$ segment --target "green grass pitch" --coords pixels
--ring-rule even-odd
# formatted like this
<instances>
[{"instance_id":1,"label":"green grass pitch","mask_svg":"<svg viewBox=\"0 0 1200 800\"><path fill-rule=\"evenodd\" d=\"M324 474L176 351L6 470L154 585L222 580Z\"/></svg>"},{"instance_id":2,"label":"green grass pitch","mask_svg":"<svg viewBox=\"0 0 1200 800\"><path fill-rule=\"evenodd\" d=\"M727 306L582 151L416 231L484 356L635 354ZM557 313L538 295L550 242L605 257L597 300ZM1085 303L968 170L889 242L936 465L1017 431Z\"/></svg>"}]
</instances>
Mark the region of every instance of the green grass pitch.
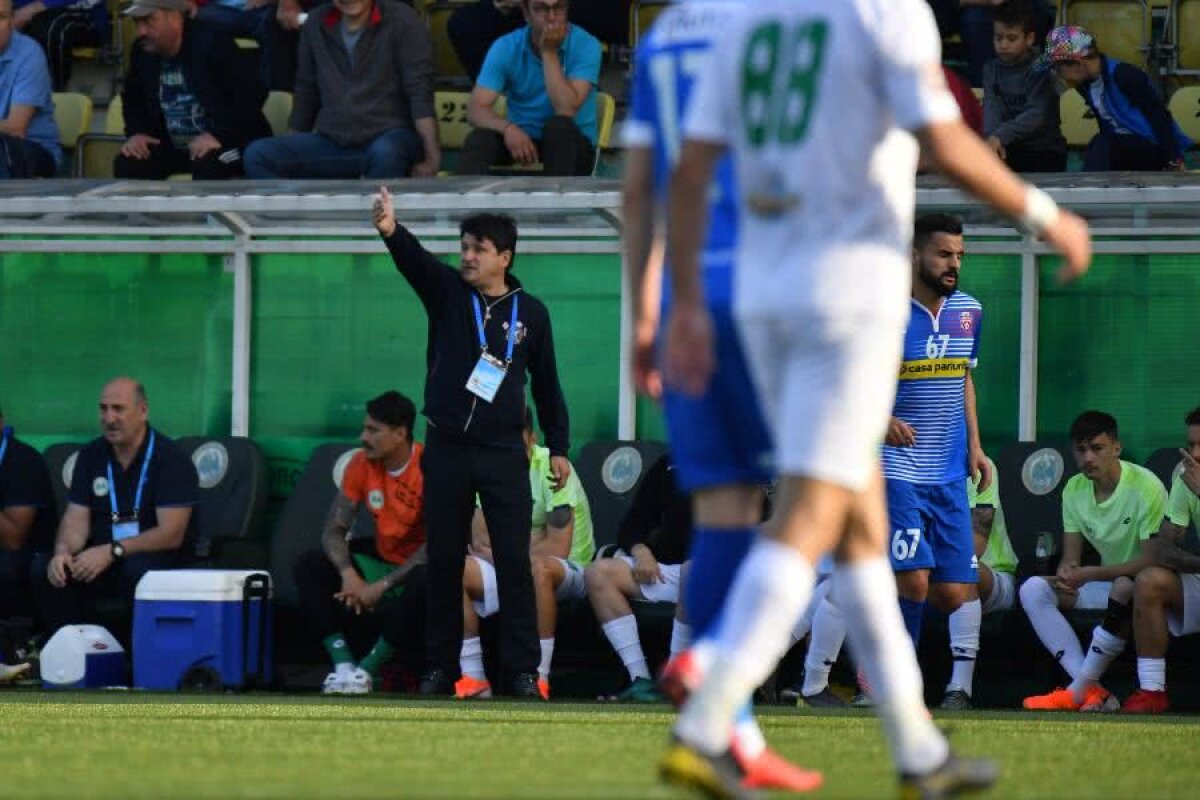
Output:
<instances>
[{"instance_id":1,"label":"green grass pitch","mask_svg":"<svg viewBox=\"0 0 1200 800\"><path fill-rule=\"evenodd\" d=\"M654 764L667 738L671 712L666 707L634 708L583 704L457 703L374 697L357 700L331 700L315 697L237 696L206 697L104 693L74 694L7 692L0 695L4 797L32 798L295 798L544 798L548 799L687 797L656 782ZM1003 763L1003 781L987 798L1196 798L1200 779L1200 717L1140 718L976 712L937 715L960 752L992 755ZM806 712L769 707L759 714L768 738L782 753L826 772L826 787L812 796L822 798L887 798L895 790L883 740L868 712Z\"/></svg>"}]
</instances>

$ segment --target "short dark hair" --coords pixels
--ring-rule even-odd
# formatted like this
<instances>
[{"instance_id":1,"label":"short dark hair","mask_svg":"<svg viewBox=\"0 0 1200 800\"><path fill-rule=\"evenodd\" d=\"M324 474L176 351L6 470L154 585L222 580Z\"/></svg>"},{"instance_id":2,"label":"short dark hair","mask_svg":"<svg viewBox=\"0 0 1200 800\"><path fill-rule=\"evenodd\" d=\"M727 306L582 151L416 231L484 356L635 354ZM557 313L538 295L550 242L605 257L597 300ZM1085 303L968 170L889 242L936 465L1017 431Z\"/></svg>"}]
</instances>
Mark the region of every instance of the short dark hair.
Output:
<instances>
[{"instance_id":1,"label":"short dark hair","mask_svg":"<svg viewBox=\"0 0 1200 800\"><path fill-rule=\"evenodd\" d=\"M1200 406L1189 411L1185 418L1185 423L1187 426L1200 425ZM0 412L0 416L2 416L2 412Z\"/></svg>"},{"instance_id":2,"label":"short dark hair","mask_svg":"<svg viewBox=\"0 0 1200 800\"><path fill-rule=\"evenodd\" d=\"M509 271L511 271L515 260L518 232L515 220L507 214L501 214L482 212L465 217L460 223L460 236L469 234L478 239L491 241L498 252L510 251Z\"/></svg>"},{"instance_id":3,"label":"short dark hair","mask_svg":"<svg viewBox=\"0 0 1200 800\"><path fill-rule=\"evenodd\" d=\"M1080 414L1071 425L1070 434L1071 441L1075 443L1088 441L1102 434L1107 434L1116 441L1119 437L1117 419L1108 413L1096 410L1089 410Z\"/></svg>"},{"instance_id":4,"label":"short dark hair","mask_svg":"<svg viewBox=\"0 0 1200 800\"><path fill-rule=\"evenodd\" d=\"M933 212L918 217L914 226L913 248L918 250L924 247L935 233L945 233L957 236L961 236L963 232L963 224L961 218L952 214L940 212Z\"/></svg>"},{"instance_id":5,"label":"short dark hair","mask_svg":"<svg viewBox=\"0 0 1200 800\"><path fill-rule=\"evenodd\" d=\"M1036 33L1036 17L1032 3L1028 0L1008 0L992 11L994 22L1010 27L1020 27L1024 33Z\"/></svg>"},{"instance_id":6,"label":"short dark hair","mask_svg":"<svg viewBox=\"0 0 1200 800\"><path fill-rule=\"evenodd\" d=\"M416 413L415 406L411 400L397 391L390 390L366 402L366 412L372 419L392 427L402 427L407 430L411 439Z\"/></svg>"}]
</instances>

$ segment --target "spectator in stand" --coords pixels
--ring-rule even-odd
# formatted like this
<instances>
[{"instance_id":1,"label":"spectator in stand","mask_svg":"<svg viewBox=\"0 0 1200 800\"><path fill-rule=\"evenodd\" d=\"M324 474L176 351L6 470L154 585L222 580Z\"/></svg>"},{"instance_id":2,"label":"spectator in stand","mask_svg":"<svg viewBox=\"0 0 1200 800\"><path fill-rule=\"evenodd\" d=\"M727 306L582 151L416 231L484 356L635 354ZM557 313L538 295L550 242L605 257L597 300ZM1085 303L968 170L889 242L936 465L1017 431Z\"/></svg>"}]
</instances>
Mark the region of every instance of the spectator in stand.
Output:
<instances>
[{"instance_id":1,"label":"spectator in stand","mask_svg":"<svg viewBox=\"0 0 1200 800\"><path fill-rule=\"evenodd\" d=\"M177 173L189 173L196 179L224 179L242 175L244 149L248 143L271 132L261 109L267 94L253 65L258 54L238 48L230 35L190 20L188 0L137 0L124 13L136 21L139 40L134 47L122 94L126 141L114 161L114 174L120 178L159 180Z\"/></svg>"},{"instance_id":2,"label":"spectator in stand","mask_svg":"<svg viewBox=\"0 0 1200 800\"><path fill-rule=\"evenodd\" d=\"M107 7L104 0L13 0L13 26L38 42L46 53L49 64L54 91L65 91L71 76L73 49L79 47L101 47L108 41L110 27Z\"/></svg>"},{"instance_id":3,"label":"spectator in stand","mask_svg":"<svg viewBox=\"0 0 1200 800\"><path fill-rule=\"evenodd\" d=\"M1011 0L994 11L994 42L997 56L984 66L984 115L983 134L988 145L1016 172L1063 172L1066 167L1066 141L1061 131L1058 95L1050 75L1044 70L1035 70L1035 14L1028 0Z\"/></svg>"},{"instance_id":4,"label":"spectator in stand","mask_svg":"<svg viewBox=\"0 0 1200 800\"><path fill-rule=\"evenodd\" d=\"M198 501L198 476L190 457L179 445L148 424L148 403L143 385L129 378L116 378L104 387L98 405L103 435L85 446L78 454L69 491L67 507L59 525L53 551L35 554L31 569L33 593L49 634L65 625L93 621L101 602L119 600L131 611L136 584L147 571L183 567L191 560L190 537L192 510Z\"/></svg>"},{"instance_id":5,"label":"spectator in stand","mask_svg":"<svg viewBox=\"0 0 1200 800\"><path fill-rule=\"evenodd\" d=\"M434 113L432 43L428 29L412 8L393 0L335 0L312 11L301 30L297 80L289 134L257 142L247 153L247 175L252 178L304 178L333 179L431 177L437 174L441 158Z\"/></svg>"},{"instance_id":6,"label":"spectator in stand","mask_svg":"<svg viewBox=\"0 0 1200 800\"><path fill-rule=\"evenodd\" d=\"M1061 26L1050 32L1039 68L1052 68L1058 79L1081 94L1099 122L1100 131L1087 146L1084 171L1164 170L1185 171L1184 153L1192 143L1175 122L1147 74L1136 67L1104 56L1092 35L1078 26Z\"/></svg>"},{"instance_id":7,"label":"spectator in stand","mask_svg":"<svg viewBox=\"0 0 1200 800\"><path fill-rule=\"evenodd\" d=\"M618 533L618 551L613 557L597 559L584 571L588 596L605 635L628 672L629 684L623 691L606 699L619 702L658 702L664 698L655 684L640 639L631 601L665 602L677 605L670 645L671 657L688 648L691 638L690 626L686 623L680 593L687 567L685 560L690 546L692 521L690 497L677 487L669 457L664 455L653 464L639 486L631 508L621 523Z\"/></svg>"},{"instance_id":8,"label":"spectator in stand","mask_svg":"<svg viewBox=\"0 0 1200 800\"><path fill-rule=\"evenodd\" d=\"M281 53L280 49L295 51L296 37L281 26L275 0L199 0L192 12L192 18L232 36L254 40L259 46L259 69L263 85L269 89L277 88L291 92L294 81L294 53ZM291 81L278 76L289 68L280 64L291 64ZM295 14L302 13L297 3Z\"/></svg>"},{"instance_id":9,"label":"spectator in stand","mask_svg":"<svg viewBox=\"0 0 1200 800\"><path fill-rule=\"evenodd\" d=\"M465 175L485 174L496 165L543 163L545 176L589 175L594 167L597 138L596 86L599 78L601 50L599 42L585 30L567 21L568 0L523 0L528 24L498 39L490 48L468 103L467 119L473 127L459 156L458 173ZM507 118L498 114L493 108L502 94L507 99Z\"/></svg>"},{"instance_id":10,"label":"spectator in stand","mask_svg":"<svg viewBox=\"0 0 1200 800\"><path fill-rule=\"evenodd\" d=\"M451 44L472 81L477 79L489 48L499 38L521 27L526 21L523 11L524 0L478 0L473 4L464 6L454 11L447 24L447 31ZM587 0L571 7L569 11L570 21L588 31L601 41L614 45L626 45L629 38L629 11L633 0Z\"/></svg>"},{"instance_id":11,"label":"spectator in stand","mask_svg":"<svg viewBox=\"0 0 1200 800\"><path fill-rule=\"evenodd\" d=\"M993 44L993 23L995 9L1004 4L1007 0L928 0L935 14L943 39L956 34L960 34L968 62L968 77L972 86L982 86L984 64L996 55ZM1032 0L1037 30L1036 42L1040 45L1054 18L1055 11L1046 0Z\"/></svg>"},{"instance_id":12,"label":"spectator in stand","mask_svg":"<svg viewBox=\"0 0 1200 800\"><path fill-rule=\"evenodd\" d=\"M0 0L0 179L13 178L54 177L61 155L53 107L51 81L43 52L34 40L14 30L11 0Z\"/></svg>"}]
</instances>

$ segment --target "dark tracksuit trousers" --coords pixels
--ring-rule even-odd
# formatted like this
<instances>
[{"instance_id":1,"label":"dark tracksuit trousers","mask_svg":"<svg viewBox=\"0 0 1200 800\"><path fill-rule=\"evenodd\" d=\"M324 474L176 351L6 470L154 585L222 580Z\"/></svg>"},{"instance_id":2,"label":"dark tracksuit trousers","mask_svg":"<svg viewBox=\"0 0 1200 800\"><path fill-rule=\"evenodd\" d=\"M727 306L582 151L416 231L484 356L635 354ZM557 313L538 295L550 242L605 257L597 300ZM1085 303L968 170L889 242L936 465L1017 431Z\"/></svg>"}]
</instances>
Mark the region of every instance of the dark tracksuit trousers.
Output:
<instances>
[{"instance_id":1,"label":"dark tracksuit trousers","mask_svg":"<svg viewBox=\"0 0 1200 800\"><path fill-rule=\"evenodd\" d=\"M500 659L503 671L502 684L506 685L516 673L535 673L541 657L536 630L536 609L529 555L530 522L532 510L528 459L524 451L456 441L430 426L422 459L425 496L431 500L425 504L429 580L427 622L427 656L430 668L442 668L452 676L460 675L459 660L463 635L462 604L462 577L477 493L488 528L497 577L500 605Z\"/></svg>"}]
</instances>

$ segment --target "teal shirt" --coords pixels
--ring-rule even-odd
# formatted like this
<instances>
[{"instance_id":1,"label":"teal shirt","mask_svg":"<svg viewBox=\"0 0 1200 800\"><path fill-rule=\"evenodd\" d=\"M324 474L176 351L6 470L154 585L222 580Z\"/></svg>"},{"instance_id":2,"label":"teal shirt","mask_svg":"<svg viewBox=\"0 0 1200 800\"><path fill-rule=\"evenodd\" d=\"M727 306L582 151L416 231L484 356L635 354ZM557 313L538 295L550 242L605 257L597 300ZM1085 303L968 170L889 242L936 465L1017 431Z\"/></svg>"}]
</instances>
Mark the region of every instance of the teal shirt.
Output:
<instances>
[{"instance_id":1,"label":"teal shirt","mask_svg":"<svg viewBox=\"0 0 1200 800\"><path fill-rule=\"evenodd\" d=\"M478 86L497 92L506 98L508 119L534 139L542 139L545 120L556 115L545 85L542 60L530 38L530 27L526 25L496 40L488 51L477 80ZM594 87L573 118L577 126L594 146L597 142L597 104L595 87L598 83L601 63L601 46L598 40L577 25L572 24L558 53L567 80L587 80Z\"/></svg>"}]
</instances>

